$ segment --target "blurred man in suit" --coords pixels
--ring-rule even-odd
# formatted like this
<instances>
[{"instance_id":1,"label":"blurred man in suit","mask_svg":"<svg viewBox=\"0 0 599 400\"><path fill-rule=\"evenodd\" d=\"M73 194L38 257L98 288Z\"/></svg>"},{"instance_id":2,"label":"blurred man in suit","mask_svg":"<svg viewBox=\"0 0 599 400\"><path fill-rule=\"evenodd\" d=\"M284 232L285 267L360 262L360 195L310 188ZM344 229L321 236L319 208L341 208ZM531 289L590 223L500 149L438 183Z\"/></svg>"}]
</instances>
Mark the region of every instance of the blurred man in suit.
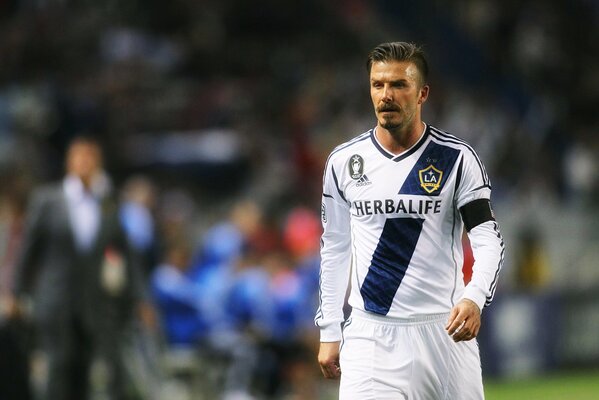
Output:
<instances>
[{"instance_id":1,"label":"blurred man in suit","mask_svg":"<svg viewBox=\"0 0 599 400\"><path fill-rule=\"evenodd\" d=\"M90 396L89 378L92 361L99 359L104 362L109 373L108 392L112 400L125 398L124 372L120 352L122 337L134 307L142 297L143 285L139 271L119 221L117 204L110 194L110 182L102 167L102 153L99 144L93 138L79 137L69 145L66 158L66 175L62 181L40 189L33 194L27 215L21 253L16 265L15 293L17 298L32 298L33 316L40 344L48 359L48 379L45 398L49 400L86 400Z\"/></svg>"}]
</instances>

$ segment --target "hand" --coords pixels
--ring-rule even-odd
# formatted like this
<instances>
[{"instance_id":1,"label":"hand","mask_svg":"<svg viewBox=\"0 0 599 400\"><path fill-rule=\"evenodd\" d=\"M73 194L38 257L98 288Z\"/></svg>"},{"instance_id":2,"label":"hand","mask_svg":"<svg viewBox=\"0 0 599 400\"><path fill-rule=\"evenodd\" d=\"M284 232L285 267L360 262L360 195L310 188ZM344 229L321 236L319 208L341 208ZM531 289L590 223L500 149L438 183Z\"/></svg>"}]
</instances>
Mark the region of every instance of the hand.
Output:
<instances>
[{"instance_id":1,"label":"hand","mask_svg":"<svg viewBox=\"0 0 599 400\"><path fill-rule=\"evenodd\" d=\"M147 301L141 301L138 305L138 316L141 323L144 328L150 331L155 331L158 326L158 318L155 310L153 305Z\"/></svg>"},{"instance_id":2,"label":"hand","mask_svg":"<svg viewBox=\"0 0 599 400\"><path fill-rule=\"evenodd\" d=\"M340 343L339 341L335 342L321 342L318 357L318 361L322 372L325 378L330 379L338 379L341 374L339 363Z\"/></svg>"},{"instance_id":3,"label":"hand","mask_svg":"<svg viewBox=\"0 0 599 400\"><path fill-rule=\"evenodd\" d=\"M20 303L13 295L7 295L0 298L0 314L4 314L9 319L18 319L24 317L24 311L23 307Z\"/></svg>"},{"instance_id":4,"label":"hand","mask_svg":"<svg viewBox=\"0 0 599 400\"><path fill-rule=\"evenodd\" d=\"M450 313L449 319L445 328L454 341L457 342L471 340L477 336L481 325L481 313L478 305L471 300L467 299L462 299L458 304L453 307Z\"/></svg>"}]
</instances>

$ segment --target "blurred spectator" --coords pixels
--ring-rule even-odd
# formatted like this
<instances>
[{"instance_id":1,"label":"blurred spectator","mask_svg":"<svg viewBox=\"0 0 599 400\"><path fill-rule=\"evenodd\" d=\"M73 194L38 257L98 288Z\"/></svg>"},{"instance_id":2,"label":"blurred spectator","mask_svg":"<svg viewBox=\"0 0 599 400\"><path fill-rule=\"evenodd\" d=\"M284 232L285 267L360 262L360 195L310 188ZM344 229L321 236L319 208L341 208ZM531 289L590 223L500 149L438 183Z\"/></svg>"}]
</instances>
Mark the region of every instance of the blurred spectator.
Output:
<instances>
[{"instance_id":1,"label":"blurred spectator","mask_svg":"<svg viewBox=\"0 0 599 400\"><path fill-rule=\"evenodd\" d=\"M517 289L527 292L538 292L548 287L550 280L549 272L550 268L547 254L541 233L537 227L532 225L521 228L515 263L515 283Z\"/></svg>"},{"instance_id":2,"label":"blurred spectator","mask_svg":"<svg viewBox=\"0 0 599 400\"><path fill-rule=\"evenodd\" d=\"M196 355L198 360L204 359L213 364L227 365L222 374L222 390L220 382L207 382L212 388L204 388L206 393L222 393L223 398L242 399L249 395L251 379L256 361L256 353L251 343L234 330L224 309L230 281L230 269L214 270L200 277L190 275L191 257L191 250L183 237L167 246L166 261L155 270L152 280L152 292L160 310L170 352L184 349Z\"/></svg>"},{"instance_id":3,"label":"blurred spectator","mask_svg":"<svg viewBox=\"0 0 599 400\"><path fill-rule=\"evenodd\" d=\"M320 248L319 241L322 230L320 222L318 218L312 210L304 207L297 207L290 210L285 222L283 233L285 246L292 256L295 261L300 261L306 258L313 256L318 253Z\"/></svg>"},{"instance_id":4,"label":"blurred spectator","mask_svg":"<svg viewBox=\"0 0 599 400\"><path fill-rule=\"evenodd\" d=\"M17 254L21 245L26 202L27 186L24 179L16 173L2 178L10 189L0 195L0 355L0 398L7 399L29 400L33 398L29 380L29 358L31 347L31 338L29 326L22 315L17 315L14 308L13 289L14 268Z\"/></svg>"},{"instance_id":5,"label":"blurred spectator","mask_svg":"<svg viewBox=\"0 0 599 400\"><path fill-rule=\"evenodd\" d=\"M157 228L154 219L154 211L156 204L156 188L148 177L140 176L134 176L126 181L122 189L122 198L120 212L120 219L130 242L140 257L140 262L144 273L149 275L150 271L158 264L159 241L157 235Z\"/></svg>"},{"instance_id":6,"label":"blurred spectator","mask_svg":"<svg viewBox=\"0 0 599 400\"><path fill-rule=\"evenodd\" d=\"M106 365L109 376L107 391L110 399L126 399L126 377L120 352L124 333L135 306L141 301L143 289L140 274L118 219L116 202L110 196L110 182L102 167L102 154L98 142L93 139L81 137L74 140L69 147L66 162L66 176L62 181L36 191L28 211L21 253L16 265L15 292L19 299L32 295L35 326L48 363L47 387L44 394L45 399L88 399L90 395L90 369L93 361L99 359Z\"/></svg>"},{"instance_id":7,"label":"blurred spectator","mask_svg":"<svg viewBox=\"0 0 599 400\"><path fill-rule=\"evenodd\" d=\"M310 371L314 365L311 359L311 350L307 336L313 324L313 311L309 287L303 285L302 277L295 271L288 256L284 252L276 251L266 255L253 264L247 264L238 271L227 303L229 312L233 318L236 328L252 339L259 354L260 363L253 372L255 377L254 385L259 395L268 398L281 398L298 386L295 379L302 379L309 375L303 373L295 376L294 371Z\"/></svg>"},{"instance_id":8,"label":"blurred spectator","mask_svg":"<svg viewBox=\"0 0 599 400\"><path fill-rule=\"evenodd\" d=\"M206 267L226 265L230 266L236 263L242 255L245 250L259 233L263 220L263 213L260 207L256 202L249 200L239 200L230 209L227 219L212 226L204 233L194 262L196 270L200 270Z\"/></svg>"},{"instance_id":9,"label":"blurred spectator","mask_svg":"<svg viewBox=\"0 0 599 400\"><path fill-rule=\"evenodd\" d=\"M291 261L295 267L295 272L299 275L306 299L305 307L307 311L313 314L318 307L319 301L318 297L320 273L320 238L322 231L322 227L319 219L316 213L305 207L297 207L290 210L284 222L283 229L283 235L285 247L291 257ZM319 343L319 338L314 335L315 344Z\"/></svg>"},{"instance_id":10,"label":"blurred spectator","mask_svg":"<svg viewBox=\"0 0 599 400\"><path fill-rule=\"evenodd\" d=\"M153 297L159 308L162 319L162 324L167 341L170 346L179 347L195 348L210 335L209 324L204 313L205 293L202 286L192 280L189 271L191 264L191 249L184 238L167 244L164 262L158 266L153 274L151 282Z\"/></svg>"},{"instance_id":11,"label":"blurred spectator","mask_svg":"<svg viewBox=\"0 0 599 400\"><path fill-rule=\"evenodd\" d=\"M25 210L28 189L24 178L15 173L7 176L2 176L2 180L6 182L6 186L0 193L0 300L2 304L6 304L4 300L6 297L12 295L14 276L14 271L17 254L21 245L26 208Z\"/></svg>"},{"instance_id":12,"label":"blurred spectator","mask_svg":"<svg viewBox=\"0 0 599 400\"><path fill-rule=\"evenodd\" d=\"M579 140L574 142L570 147L565 150L563 165L563 170L566 194L566 200L575 207L581 207L590 208L594 206L596 201L594 196L597 194L599 186L599 178L597 156L599 153L599 147L590 136L590 133L585 135L579 135Z\"/></svg>"},{"instance_id":13,"label":"blurred spectator","mask_svg":"<svg viewBox=\"0 0 599 400\"><path fill-rule=\"evenodd\" d=\"M598 45L599 17L597 2L585 0L562 1L496 2L488 0L465 0L437 2L340 0L328 3L311 0L283 6L274 0L256 5L238 0L179 1L166 4L151 2L72 3L65 1L0 1L0 163L1 191L7 194L14 190L4 171L22 171L41 183L62 175L62 151L77 132L102 132L107 164L117 182L125 182L120 217L133 247L142 251L142 268L156 277L175 262L158 246L184 239L181 246L193 245L191 264L184 272L169 268L165 285L176 275L204 293L199 311L207 330L189 327L188 337L223 337L222 346L255 339L224 309L230 296L245 285L265 290L246 289L272 306L264 320L271 321L276 295L271 288L290 288L281 313L293 327L294 292L316 300L319 275L318 228L311 211L317 209L322 166L329 151L359 125L365 131L373 125L368 97L363 94L363 66L354 60L374 44L391 39L420 41L439 69L431 72L431 89L436 93L427 118L469 136L463 138L475 144L492 178L498 210L507 209L511 215L529 215L528 208L547 210L538 227L554 231L543 236L556 284L596 287L595 268L596 228L581 227L564 236L556 231L574 213L587 222L598 208L599 183L595 169L599 146L595 133L599 127L595 105L599 103ZM19 224L17 219L0 245L5 250L0 273L0 287L10 285ZM518 236L520 219L504 227ZM266 264L280 264L279 273L265 272ZM267 323L262 337L266 342L273 335ZM298 363L291 369L300 376L306 364ZM506 269L519 269L511 259L507 253ZM150 199L159 194L156 210ZM541 273L533 281L549 279ZM308 208L292 208L299 202ZM498 218L510 220L505 212Z\"/></svg>"}]
</instances>

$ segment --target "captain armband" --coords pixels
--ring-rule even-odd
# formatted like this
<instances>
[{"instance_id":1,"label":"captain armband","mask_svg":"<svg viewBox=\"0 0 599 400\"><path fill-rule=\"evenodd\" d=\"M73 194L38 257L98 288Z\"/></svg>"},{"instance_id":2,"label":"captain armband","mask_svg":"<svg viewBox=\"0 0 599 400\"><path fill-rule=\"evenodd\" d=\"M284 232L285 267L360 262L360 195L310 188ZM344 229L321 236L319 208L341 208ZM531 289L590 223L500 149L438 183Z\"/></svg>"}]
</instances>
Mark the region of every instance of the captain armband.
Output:
<instances>
[{"instance_id":1,"label":"captain armband","mask_svg":"<svg viewBox=\"0 0 599 400\"><path fill-rule=\"evenodd\" d=\"M465 226L468 232L475 227L487 221L495 221L494 215L490 203L490 199L477 199L461 207L460 212Z\"/></svg>"}]
</instances>

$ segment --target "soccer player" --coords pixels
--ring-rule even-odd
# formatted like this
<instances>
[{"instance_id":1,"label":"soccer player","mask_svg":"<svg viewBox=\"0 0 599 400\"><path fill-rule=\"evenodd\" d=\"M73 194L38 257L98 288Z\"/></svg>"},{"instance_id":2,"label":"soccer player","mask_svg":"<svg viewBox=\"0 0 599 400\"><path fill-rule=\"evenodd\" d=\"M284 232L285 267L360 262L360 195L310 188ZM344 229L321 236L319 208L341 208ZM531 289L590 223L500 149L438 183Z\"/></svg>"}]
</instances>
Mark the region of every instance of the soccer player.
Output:
<instances>
[{"instance_id":1,"label":"soccer player","mask_svg":"<svg viewBox=\"0 0 599 400\"><path fill-rule=\"evenodd\" d=\"M429 94L427 61L421 49L410 42L380 43L368 56L370 91L377 122L374 128L337 147L329 156L324 173L322 204L322 218L320 306L314 321L320 328L319 363L325 378L340 378L340 399L380 400L387 399L480 399L484 398L479 351L476 339L481 323L481 310L492 301L503 259L504 244L490 205L491 185L484 167L474 150L464 141L421 121L421 110ZM464 227L468 233L475 260L472 279L466 287L463 282L461 237ZM343 307L348 284L351 315L344 321Z\"/></svg>"}]
</instances>

